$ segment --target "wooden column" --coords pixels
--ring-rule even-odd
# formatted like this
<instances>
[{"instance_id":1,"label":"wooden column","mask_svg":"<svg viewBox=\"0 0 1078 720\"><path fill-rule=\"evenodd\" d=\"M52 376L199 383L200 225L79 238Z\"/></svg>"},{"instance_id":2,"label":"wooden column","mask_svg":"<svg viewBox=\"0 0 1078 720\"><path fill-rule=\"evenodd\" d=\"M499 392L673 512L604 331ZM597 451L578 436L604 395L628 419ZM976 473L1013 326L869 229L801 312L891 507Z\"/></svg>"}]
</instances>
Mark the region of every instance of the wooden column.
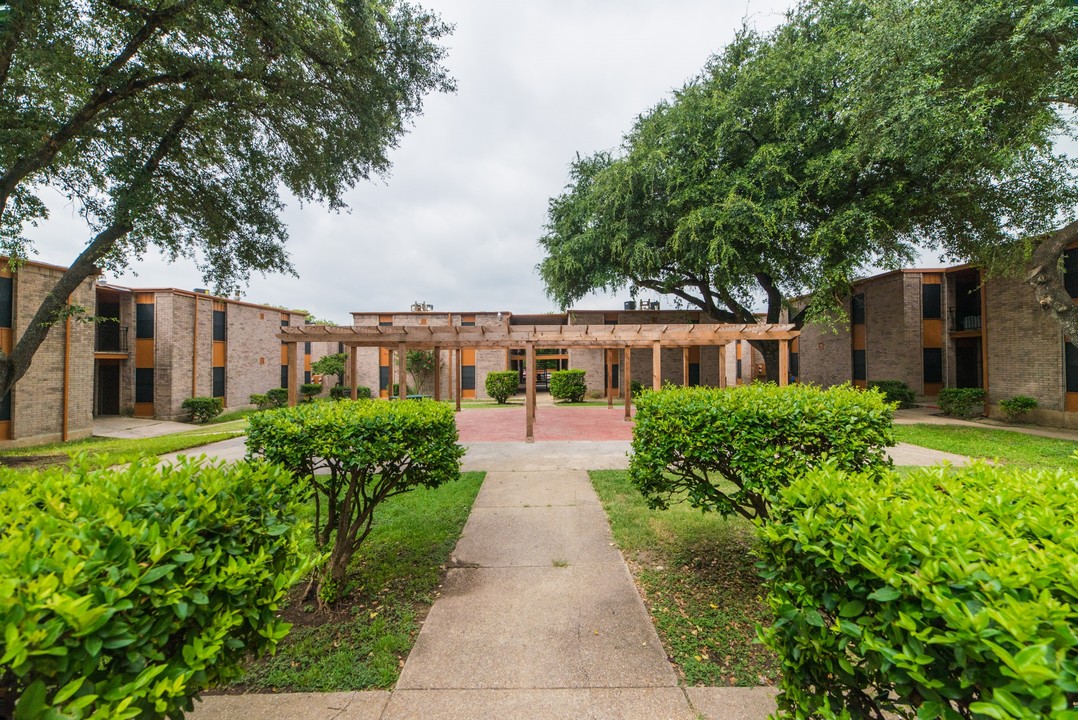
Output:
<instances>
[{"instance_id":1,"label":"wooden column","mask_svg":"<svg viewBox=\"0 0 1078 720\"><path fill-rule=\"evenodd\" d=\"M682 359L683 381L683 387L689 387L689 349L687 346L682 348Z\"/></svg>"},{"instance_id":2,"label":"wooden column","mask_svg":"<svg viewBox=\"0 0 1078 720\"><path fill-rule=\"evenodd\" d=\"M719 388L724 388L727 386L726 369L726 343L718 346L719 365L718 368Z\"/></svg>"},{"instance_id":3,"label":"wooden column","mask_svg":"<svg viewBox=\"0 0 1078 720\"><path fill-rule=\"evenodd\" d=\"M434 387L433 392L435 401L441 401L440 363L441 353L441 349L438 345L433 348L434 364Z\"/></svg>"},{"instance_id":4,"label":"wooden column","mask_svg":"<svg viewBox=\"0 0 1078 720\"><path fill-rule=\"evenodd\" d=\"M535 348L534 343L529 342L526 346L526 441L530 443L534 441L535 405L536 405Z\"/></svg>"},{"instance_id":5,"label":"wooden column","mask_svg":"<svg viewBox=\"0 0 1078 720\"><path fill-rule=\"evenodd\" d=\"M350 395L352 400L358 400L358 348L355 346L349 346L349 351L350 387Z\"/></svg>"},{"instance_id":6,"label":"wooden column","mask_svg":"<svg viewBox=\"0 0 1078 720\"><path fill-rule=\"evenodd\" d=\"M624 354L624 361L622 379L624 398L624 419L627 421L631 420L632 386L631 363L631 347L625 347L623 352Z\"/></svg>"},{"instance_id":7,"label":"wooden column","mask_svg":"<svg viewBox=\"0 0 1078 720\"><path fill-rule=\"evenodd\" d=\"M398 348L398 398L402 400L407 399L406 368L407 351L404 343L399 343Z\"/></svg>"},{"instance_id":8,"label":"wooden column","mask_svg":"<svg viewBox=\"0 0 1078 720\"><path fill-rule=\"evenodd\" d=\"M778 364L779 386L784 386L788 385L789 367L789 341L784 338L779 341L779 353Z\"/></svg>"},{"instance_id":9,"label":"wooden column","mask_svg":"<svg viewBox=\"0 0 1078 720\"><path fill-rule=\"evenodd\" d=\"M455 374L456 378L454 388L455 386L455 394L456 410L458 413L461 409L462 383L462 379L461 375L462 371L461 354L461 348L457 347L454 351L455 355L455 359L454 363L455 367Z\"/></svg>"},{"instance_id":10,"label":"wooden column","mask_svg":"<svg viewBox=\"0 0 1078 720\"><path fill-rule=\"evenodd\" d=\"M290 407L295 407L298 400L298 385L296 377L296 372L298 365L298 343L290 340L287 344L288 374L288 403Z\"/></svg>"},{"instance_id":11,"label":"wooden column","mask_svg":"<svg viewBox=\"0 0 1078 720\"><path fill-rule=\"evenodd\" d=\"M603 352L605 357L606 377L606 394L608 401L608 408L612 408L613 404L613 379L612 375L613 369L613 363L611 354L613 351L609 349L604 349Z\"/></svg>"},{"instance_id":12,"label":"wooden column","mask_svg":"<svg viewBox=\"0 0 1078 720\"><path fill-rule=\"evenodd\" d=\"M654 341L652 351L652 366L653 364L652 374L653 390L661 390L661 341Z\"/></svg>"}]
</instances>

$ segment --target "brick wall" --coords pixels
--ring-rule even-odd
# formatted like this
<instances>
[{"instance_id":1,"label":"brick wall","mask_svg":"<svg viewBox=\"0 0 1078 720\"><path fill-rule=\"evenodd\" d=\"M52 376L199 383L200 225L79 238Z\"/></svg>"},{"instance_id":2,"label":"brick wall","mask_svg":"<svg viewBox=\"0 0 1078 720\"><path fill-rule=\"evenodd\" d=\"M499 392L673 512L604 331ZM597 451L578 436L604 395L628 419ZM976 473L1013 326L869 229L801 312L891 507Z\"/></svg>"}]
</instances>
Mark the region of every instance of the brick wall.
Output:
<instances>
[{"instance_id":1,"label":"brick wall","mask_svg":"<svg viewBox=\"0 0 1078 720\"><path fill-rule=\"evenodd\" d=\"M227 352L225 390L227 408L250 407L249 397L253 394L264 394L270 389L280 387L280 341L276 336L280 329L280 312L236 303L227 303ZM211 371L208 366L201 374L212 380ZM207 340L206 345L211 344L212 335Z\"/></svg>"},{"instance_id":2,"label":"brick wall","mask_svg":"<svg viewBox=\"0 0 1078 720\"><path fill-rule=\"evenodd\" d=\"M902 380L919 395L923 394L920 275L912 273L893 273L873 280L858 287L857 291L865 293L866 337L866 368L868 380Z\"/></svg>"},{"instance_id":3,"label":"brick wall","mask_svg":"<svg viewBox=\"0 0 1078 720\"><path fill-rule=\"evenodd\" d=\"M51 328L45 340L36 352L26 373L11 391L11 440L1 443L7 447L37 444L61 440L63 431L64 373L65 341L67 337L67 323L61 322ZM93 360L95 325L73 319L70 323L70 340L68 344L67 403L68 440L88 437L92 431L94 364ZM61 269L29 263L22 266L15 274L13 293L13 341L17 342L29 326L41 303L63 273ZM72 303L88 309L92 313L96 305L94 282L92 277L82 283L71 298Z\"/></svg>"}]
</instances>

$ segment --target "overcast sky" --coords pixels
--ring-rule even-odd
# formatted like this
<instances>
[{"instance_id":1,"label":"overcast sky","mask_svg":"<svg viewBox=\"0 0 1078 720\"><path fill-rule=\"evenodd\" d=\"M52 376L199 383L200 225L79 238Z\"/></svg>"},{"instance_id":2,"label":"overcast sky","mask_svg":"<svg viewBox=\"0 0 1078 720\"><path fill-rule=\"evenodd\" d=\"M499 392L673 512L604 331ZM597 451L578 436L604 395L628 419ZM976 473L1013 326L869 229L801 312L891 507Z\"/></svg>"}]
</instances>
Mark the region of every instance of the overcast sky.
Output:
<instances>
[{"instance_id":1,"label":"overcast sky","mask_svg":"<svg viewBox=\"0 0 1078 720\"><path fill-rule=\"evenodd\" d=\"M350 323L350 310L406 311L415 300L445 311L500 310L521 313L555 311L534 268L542 256L537 244L545 219L548 199L563 190L574 154L614 148L636 117L702 69L708 57L728 42L743 19L763 31L776 26L793 0L415 0L456 27L450 39L447 65L459 88L455 94L428 96L423 113L391 156L395 167L387 179L358 186L346 196L350 211L338 213L290 202L285 214L290 234L289 249L299 276L253 276L245 300L303 308L339 324ZM53 218L32 234L41 261L67 266L81 250L88 232L60 198L53 205ZM122 277L108 276L108 282L136 287L198 288L204 284L191 262L168 263L147 256ZM617 308L625 297L591 297L577 305L583 308Z\"/></svg>"}]
</instances>

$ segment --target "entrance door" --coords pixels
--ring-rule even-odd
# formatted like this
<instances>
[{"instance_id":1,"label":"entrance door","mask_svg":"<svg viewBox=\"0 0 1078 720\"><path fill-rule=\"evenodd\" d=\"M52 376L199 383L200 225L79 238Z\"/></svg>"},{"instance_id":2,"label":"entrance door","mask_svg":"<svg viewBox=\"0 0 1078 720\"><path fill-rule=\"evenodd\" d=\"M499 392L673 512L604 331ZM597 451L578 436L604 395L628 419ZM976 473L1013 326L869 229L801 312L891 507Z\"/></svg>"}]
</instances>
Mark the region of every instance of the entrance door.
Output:
<instances>
[{"instance_id":1,"label":"entrance door","mask_svg":"<svg viewBox=\"0 0 1078 720\"><path fill-rule=\"evenodd\" d=\"M112 363L100 362L98 369L97 402L97 415L120 415L120 376L121 367L119 363Z\"/></svg>"},{"instance_id":2,"label":"entrance door","mask_svg":"<svg viewBox=\"0 0 1078 720\"><path fill-rule=\"evenodd\" d=\"M982 371L981 338L963 338L955 340L955 356L956 388L982 388Z\"/></svg>"}]
</instances>

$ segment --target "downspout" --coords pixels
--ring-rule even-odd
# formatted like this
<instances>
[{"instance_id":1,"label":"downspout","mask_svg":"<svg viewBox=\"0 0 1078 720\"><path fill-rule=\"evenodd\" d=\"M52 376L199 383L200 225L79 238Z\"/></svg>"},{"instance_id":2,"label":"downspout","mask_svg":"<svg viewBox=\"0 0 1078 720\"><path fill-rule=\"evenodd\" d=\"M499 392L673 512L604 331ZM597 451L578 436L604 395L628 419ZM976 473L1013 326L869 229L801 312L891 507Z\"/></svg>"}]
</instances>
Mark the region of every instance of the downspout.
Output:
<instances>
[{"instance_id":1,"label":"downspout","mask_svg":"<svg viewBox=\"0 0 1078 720\"><path fill-rule=\"evenodd\" d=\"M65 321L64 359L63 374L62 405L62 441L67 442L69 435L69 396L70 349L71 333L71 318L69 314ZM70 295L68 301L70 306Z\"/></svg>"},{"instance_id":2,"label":"downspout","mask_svg":"<svg viewBox=\"0 0 1078 720\"><path fill-rule=\"evenodd\" d=\"M193 332L192 355L192 384L191 397L197 397L197 362L198 340L198 313L199 299L196 294L194 298L194 319Z\"/></svg>"}]
</instances>

